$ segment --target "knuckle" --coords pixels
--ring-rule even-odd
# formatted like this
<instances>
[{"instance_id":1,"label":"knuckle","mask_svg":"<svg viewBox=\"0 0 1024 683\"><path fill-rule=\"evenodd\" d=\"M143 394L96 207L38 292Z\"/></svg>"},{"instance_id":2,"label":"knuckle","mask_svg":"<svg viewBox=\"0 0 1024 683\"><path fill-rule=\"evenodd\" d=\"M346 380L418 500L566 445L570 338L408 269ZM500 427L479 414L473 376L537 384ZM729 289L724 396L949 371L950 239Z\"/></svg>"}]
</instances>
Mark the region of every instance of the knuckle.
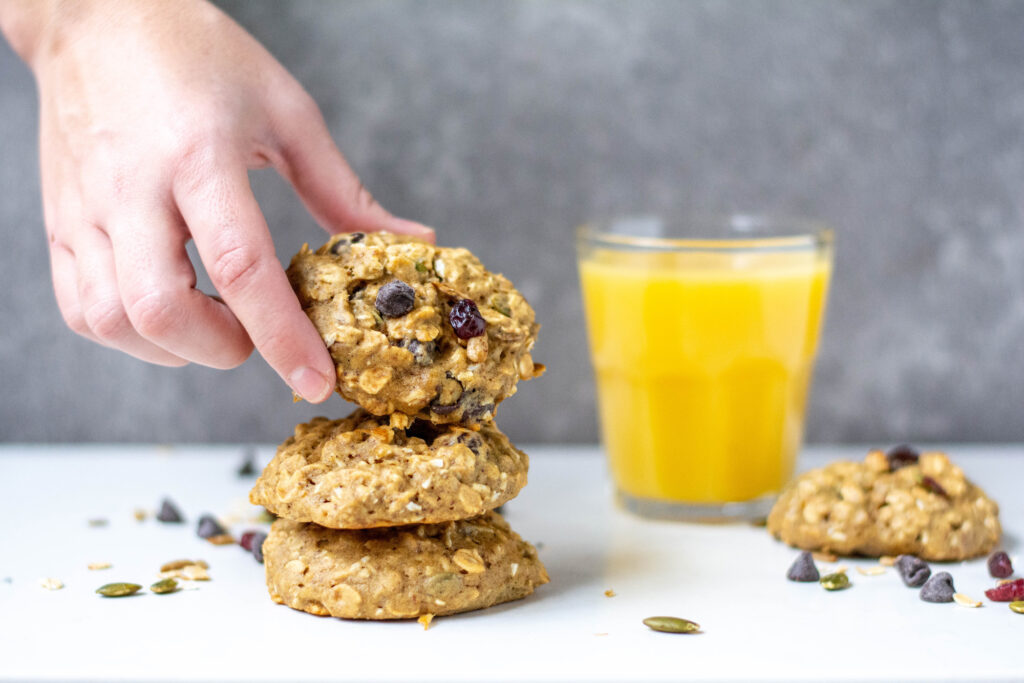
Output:
<instances>
[{"instance_id":1,"label":"knuckle","mask_svg":"<svg viewBox=\"0 0 1024 683\"><path fill-rule=\"evenodd\" d=\"M210 277L217 290L227 296L239 293L247 289L250 283L258 278L264 261L260 252L252 246L244 244L239 244L223 250L215 259L210 270Z\"/></svg>"},{"instance_id":2,"label":"knuckle","mask_svg":"<svg viewBox=\"0 0 1024 683\"><path fill-rule=\"evenodd\" d=\"M84 312L84 319L92 333L101 340L108 341L117 339L130 325L127 315L120 301L108 300L100 300L89 305Z\"/></svg>"},{"instance_id":3,"label":"knuckle","mask_svg":"<svg viewBox=\"0 0 1024 683\"><path fill-rule=\"evenodd\" d=\"M86 337L90 336L90 328L80 308L76 306L74 307L65 307L61 308L61 313L66 325L75 333Z\"/></svg>"},{"instance_id":4,"label":"knuckle","mask_svg":"<svg viewBox=\"0 0 1024 683\"><path fill-rule=\"evenodd\" d=\"M127 313L135 328L142 336L151 339L163 338L175 328L181 321L183 307L179 296L166 290L157 290L144 295L129 304Z\"/></svg>"}]
</instances>

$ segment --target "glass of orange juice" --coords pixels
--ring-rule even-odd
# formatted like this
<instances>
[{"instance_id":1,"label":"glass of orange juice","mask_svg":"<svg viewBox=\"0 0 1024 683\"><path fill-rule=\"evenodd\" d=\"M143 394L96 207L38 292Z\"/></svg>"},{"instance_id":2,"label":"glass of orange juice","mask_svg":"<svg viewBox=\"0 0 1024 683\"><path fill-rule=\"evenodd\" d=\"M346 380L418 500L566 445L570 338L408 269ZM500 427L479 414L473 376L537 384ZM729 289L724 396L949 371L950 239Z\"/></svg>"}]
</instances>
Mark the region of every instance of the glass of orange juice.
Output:
<instances>
[{"instance_id":1,"label":"glass of orange juice","mask_svg":"<svg viewBox=\"0 0 1024 683\"><path fill-rule=\"evenodd\" d=\"M832 269L833 238L832 231L814 224L749 216L733 216L716 219L671 220L639 216L581 226L578 233L578 258L592 360L595 371L602 436L618 498L626 508L644 516L685 520L751 519L766 514L777 494L792 476L802 440L806 404Z\"/></svg>"}]
</instances>

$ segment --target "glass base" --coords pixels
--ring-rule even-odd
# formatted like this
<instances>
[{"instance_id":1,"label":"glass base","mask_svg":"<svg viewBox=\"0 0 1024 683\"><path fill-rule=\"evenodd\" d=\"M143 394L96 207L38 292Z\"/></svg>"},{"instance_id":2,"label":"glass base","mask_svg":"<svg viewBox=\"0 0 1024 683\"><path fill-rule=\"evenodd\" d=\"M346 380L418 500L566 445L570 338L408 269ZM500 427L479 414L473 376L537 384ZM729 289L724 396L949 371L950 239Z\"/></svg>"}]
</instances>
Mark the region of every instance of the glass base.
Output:
<instances>
[{"instance_id":1,"label":"glass base","mask_svg":"<svg viewBox=\"0 0 1024 683\"><path fill-rule=\"evenodd\" d=\"M764 519L768 514L777 497L774 493L751 501L719 503L690 503L641 498L633 496L619 490L616 494L616 499L623 508L632 513L647 518L664 520L712 523L743 522L755 522Z\"/></svg>"}]
</instances>

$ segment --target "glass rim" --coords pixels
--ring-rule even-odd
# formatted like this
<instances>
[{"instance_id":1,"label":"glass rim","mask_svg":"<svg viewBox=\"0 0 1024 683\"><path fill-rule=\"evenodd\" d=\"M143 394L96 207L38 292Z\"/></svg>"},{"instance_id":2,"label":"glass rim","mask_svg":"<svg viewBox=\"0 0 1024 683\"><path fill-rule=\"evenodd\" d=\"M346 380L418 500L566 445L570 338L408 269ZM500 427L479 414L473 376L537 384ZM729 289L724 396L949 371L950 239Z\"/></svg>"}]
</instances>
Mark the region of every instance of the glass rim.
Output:
<instances>
[{"instance_id":1,"label":"glass rim","mask_svg":"<svg viewBox=\"0 0 1024 683\"><path fill-rule=\"evenodd\" d=\"M742 213L733 214L685 216L679 219L680 223L730 228L735 231L735 235L712 237L653 237L617 233L611 228L615 223L633 219L661 219L655 215L626 215L586 222L576 228L577 247L599 248L638 251L697 252L775 252L821 251L830 248L834 241L834 230L824 223L813 219ZM777 230L779 234L757 234L758 230Z\"/></svg>"}]
</instances>

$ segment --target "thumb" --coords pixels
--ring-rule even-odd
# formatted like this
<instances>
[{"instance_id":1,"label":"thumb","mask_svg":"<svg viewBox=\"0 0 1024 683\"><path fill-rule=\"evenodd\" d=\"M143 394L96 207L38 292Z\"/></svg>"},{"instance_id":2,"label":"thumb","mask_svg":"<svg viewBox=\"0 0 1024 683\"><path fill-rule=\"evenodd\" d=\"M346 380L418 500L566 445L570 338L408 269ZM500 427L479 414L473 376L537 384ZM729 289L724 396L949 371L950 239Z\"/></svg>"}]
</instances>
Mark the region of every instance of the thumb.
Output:
<instances>
[{"instance_id":1,"label":"thumb","mask_svg":"<svg viewBox=\"0 0 1024 683\"><path fill-rule=\"evenodd\" d=\"M281 154L277 169L293 186L307 208L321 226L332 233L357 231L366 232L384 231L415 236L433 243L435 239L434 231L425 225L393 216L377 202L356 175L337 147L328 130L320 110L307 93L302 93L307 105L299 108L300 114L296 115L295 108L291 108L291 118L278 128Z\"/></svg>"}]
</instances>

